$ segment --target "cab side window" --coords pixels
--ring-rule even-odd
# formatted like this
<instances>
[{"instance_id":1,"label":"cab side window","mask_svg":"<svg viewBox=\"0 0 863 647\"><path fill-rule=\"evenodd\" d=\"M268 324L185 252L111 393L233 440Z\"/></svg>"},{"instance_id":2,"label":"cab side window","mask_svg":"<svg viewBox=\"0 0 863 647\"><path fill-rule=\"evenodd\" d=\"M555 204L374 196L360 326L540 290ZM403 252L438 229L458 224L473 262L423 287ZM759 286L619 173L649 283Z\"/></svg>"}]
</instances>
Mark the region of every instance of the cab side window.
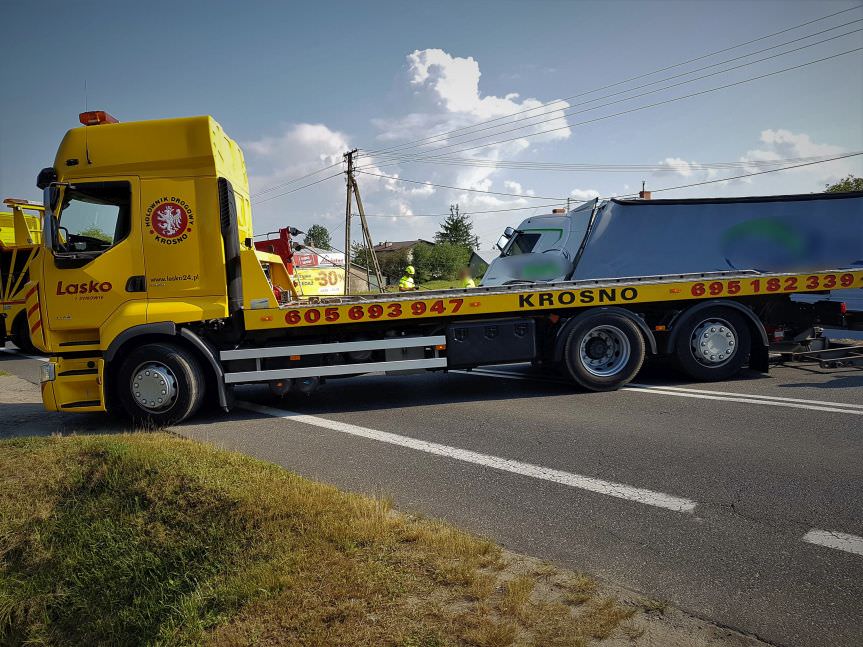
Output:
<instances>
[{"instance_id":1,"label":"cab side window","mask_svg":"<svg viewBox=\"0 0 863 647\"><path fill-rule=\"evenodd\" d=\"M127 182L94 182L92 183L75 183L66 189L59 217L59 232L55 246L55 251L61 253L97 255L109 249L123 240L129 235L131 227L131 185Z\"/></svg>"}]
</instances>

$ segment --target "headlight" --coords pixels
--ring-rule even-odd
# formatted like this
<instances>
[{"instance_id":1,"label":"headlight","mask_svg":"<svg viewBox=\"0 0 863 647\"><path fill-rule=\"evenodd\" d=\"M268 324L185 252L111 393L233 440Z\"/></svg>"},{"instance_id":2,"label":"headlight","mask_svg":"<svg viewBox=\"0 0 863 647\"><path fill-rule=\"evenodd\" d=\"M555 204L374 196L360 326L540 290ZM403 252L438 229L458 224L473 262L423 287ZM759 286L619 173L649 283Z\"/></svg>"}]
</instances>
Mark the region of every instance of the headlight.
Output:
<instances>
[{"instance_id":1,"label":"headlight","mask_svg":"<svg viewBox=\"0 0 863 647\"><path fill-rule=\"evenodd\" d=\"M40 367L40 382L43 383L47 382L54 381L56 376L56 364L49 362L44 362Z\"/></svg>"}]
</instances>

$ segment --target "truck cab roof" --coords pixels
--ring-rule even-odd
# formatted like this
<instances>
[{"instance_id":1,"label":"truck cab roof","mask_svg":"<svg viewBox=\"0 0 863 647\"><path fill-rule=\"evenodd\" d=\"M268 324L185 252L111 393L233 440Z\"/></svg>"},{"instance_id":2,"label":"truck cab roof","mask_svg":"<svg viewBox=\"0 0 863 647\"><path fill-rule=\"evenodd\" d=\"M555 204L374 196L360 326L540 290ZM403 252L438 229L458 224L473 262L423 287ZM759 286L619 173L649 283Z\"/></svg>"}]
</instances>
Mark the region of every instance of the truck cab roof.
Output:
<instances>
[{"instance_id":1,"label":"truck cab roof","mask_svg":"<svg viewBox=\"0 0 863 647\"><path fill-rule=\"evenodd\" d=\"M73 128L67 132L60 145L53 165L60 180L111 176L127 174L142 177L223 177L229 180L236 192L248 197L248 181L243 155L239 146L227 136L221 126L210 116L189 117L119 123L111 123Z\"/></svg>"}]
</instances>

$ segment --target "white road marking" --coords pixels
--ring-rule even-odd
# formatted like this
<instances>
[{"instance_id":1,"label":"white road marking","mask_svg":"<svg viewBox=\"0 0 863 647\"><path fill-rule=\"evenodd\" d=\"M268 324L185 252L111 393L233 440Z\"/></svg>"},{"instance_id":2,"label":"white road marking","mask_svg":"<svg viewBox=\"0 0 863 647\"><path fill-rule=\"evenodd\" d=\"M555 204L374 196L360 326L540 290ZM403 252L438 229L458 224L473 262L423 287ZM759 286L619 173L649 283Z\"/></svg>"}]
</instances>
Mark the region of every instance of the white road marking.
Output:
<instances>
[{"instance_id":1,"label":"white road marking","mask_svg":"<svg viewBox=\"0 0 863 647\"><path fill-rule=\"evenodd\" d=\"M848 409L831 406L810 405L790 402L759 399L754 396L733 397L667 390L662 387L641 387L625 386L620 390L664 395L733 402L782 407L858 415L863 415L863 410Z\"/></svg>"},{"instance_id":2,"label":"white road marking","mask_svg":"<svg viewBox=\"0 0 863 647\"><path fill-rule=\"evenodd\" d=\"M631 383L620 390L671 396L754 404L768 406L774 406L857 415L863 415L863 406L855 404L800 399L737 393L691 389L658 385L648 385ZM559 383L566 383L565 381L484 369L475 369L471 371L457 371L461 374L529 381L539 381Z\"/></svg>"},{"instance_id":3,"label":"white road marking","mask_svg":"<svg viewBox=\"0 0 863 647\"><path fill-rule=\"evenodd\" d=\"M307 415L245 401L236 404L240 407L258 413L315 426L342 433L399 446L511 473L552 482L601 494L670 510L676 512L691 513L698 504L692 500L663 493L531 464L381 431L315 416Z\"/></svg>"},{"instance_id":4,"label":"white road marking","mask_svg":"<svg viewBox=\"0 0 863 647\"><path fill-rule=\"evenodd\" d=\"M816 529L812 529L803 536L802 540L806 542L851 553L863 556L863 537L836 531L828 531Z\"/></svg>"},{"instance_id":5,"label":"white road marking","mask_svg":"<svg viewBox=\"0 0 863 647\"><path fill-rule=\"evenodd\" d=\"M640 388L657 388L665 390L677 391L702 394L732 396L787 402L812 404L846 408L863 409L863 404L842 403L829 401L824 401L755 394L742 394L742 393L688 388L660 385L652 385L637 383L630 383L628 386Z\"/></svg>"}]
</instances>

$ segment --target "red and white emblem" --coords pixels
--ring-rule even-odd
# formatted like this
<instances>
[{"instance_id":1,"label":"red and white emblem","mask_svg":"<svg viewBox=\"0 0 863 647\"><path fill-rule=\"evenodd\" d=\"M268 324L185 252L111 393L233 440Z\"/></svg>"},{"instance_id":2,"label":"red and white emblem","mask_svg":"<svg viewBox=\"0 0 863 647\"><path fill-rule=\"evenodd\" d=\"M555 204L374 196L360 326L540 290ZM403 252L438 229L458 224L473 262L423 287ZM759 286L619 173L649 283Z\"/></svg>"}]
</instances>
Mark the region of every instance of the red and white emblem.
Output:
<instances>
[{"instance_id":1,"label":"red and white emblem","mask_svg":"<svg viewBox=\"0 0 863 647\"><path fill-rule=\"evenodd\" d=\"M174 202L166 202L153 211L151 223L152 228L157 235L167 239L172 239L180 237L187 231L189 223L189 218L186 209L180 205Z\"/></svg>"}]
</instances>

